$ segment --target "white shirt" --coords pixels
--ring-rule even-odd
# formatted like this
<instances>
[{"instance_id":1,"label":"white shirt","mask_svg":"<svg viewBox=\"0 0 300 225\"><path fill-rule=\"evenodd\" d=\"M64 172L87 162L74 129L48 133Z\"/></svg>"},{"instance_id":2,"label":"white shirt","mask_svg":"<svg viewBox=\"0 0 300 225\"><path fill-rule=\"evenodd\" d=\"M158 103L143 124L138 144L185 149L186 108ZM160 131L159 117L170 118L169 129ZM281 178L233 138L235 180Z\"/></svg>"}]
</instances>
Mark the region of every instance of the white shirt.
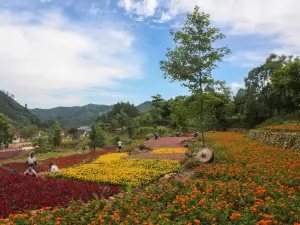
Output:
<instances>
[{"instance_id":1,"label":"white shirt","mask_svg":"<svg viewBox=\"0 0 300 225\"><path fill-rule=\"evenodd\" d=\"M59 170L57 166L56 165L52 165L51 170L52 173L54 173L58 171Z\"/></svg>"},{"instance_id":2,"label":"white shirt","mask_svg":"<svg viewBox=\"0 0 300 225\"><path fill-rule=\"evenodd\" d=\"M118 146L122 146L122 142L120 141L118 141Z\"/></svg>"},{"instance_id":3,"label":"white shirt","mask_svg":"<svg viewBox=\"0 0 300 225\"><path fill-rule=\"evenodd\" d=\"M36 162L36 158L34 156L33 158L29 157L28 158L28 164L34 164L32 163Z\"/></svg>"}]
</instances>

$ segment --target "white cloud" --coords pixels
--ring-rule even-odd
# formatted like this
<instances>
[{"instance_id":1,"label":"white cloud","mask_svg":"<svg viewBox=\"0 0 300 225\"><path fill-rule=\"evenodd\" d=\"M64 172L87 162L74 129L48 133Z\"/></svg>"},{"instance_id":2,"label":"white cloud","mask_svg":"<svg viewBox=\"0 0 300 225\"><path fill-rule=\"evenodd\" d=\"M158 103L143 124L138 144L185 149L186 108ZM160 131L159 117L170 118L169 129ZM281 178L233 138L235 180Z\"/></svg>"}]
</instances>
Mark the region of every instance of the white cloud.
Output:
<instances>
[{"instance_id":1,"label":"white cloud","mask_svg":"<svg viewBox=\"0 0 300 225\"><path fill-rule=\"evenodd\" d=\"M250 51L238 52L225 58L224 59L225 62L230 62L239 65L239 66L252 68L259 65L263 63L267 57L268 57L269 53L268 51L263 51L257 50L255 51Z\"/></svg>"},{"instance_id":2,"label":"white cloud","mask_svg":"<svg viewBox=\"0 0 300 225\"><path fill-rule=\"evenodd\" d=\"M278 53L283 52L291 52L295 54L300 54L300 23L296 22L300 20L300 0L226 0L228 1L220 0L160 0L155 8L155 12L147 15L144 11L143 15L148 16L154 16L153 21L154 22L162 23L175 18L179 15L184 15L185 13L192 12L196 4L200 7L200 11L210 14L212 21L222 28L226 28L226 34L233 35L258 35L268 41L267 45L271 44L274 46L278 46L280 48L269 49L265 54L267 55L272 52L280 50ZM250 61L241 66L248 66L256 64L257 60L250 56L245 56L245 58L249 58ZM125 9L129 12L134 11L136 2L137 1L131 0L131 7ZM173 22L178 23L175 19ZM122 0L121 1L126 2L126 0ZM255 54L258 52L252 52Z\"/></svg>"},{"instance_id":3,"label":"white cloud","mask_svg":"<svg viewBox=\"0 0 300 225\"><path fill-rule=\"evenodd\" d=\"M145 0L141 1L131 0L119 0L119 6L124 7L126 11L130 13L134 13L138 15L147 16L153 16L155 13L156 9L158 5L157 0Z\"/></svg>"},{"instance_id":4,"label":"white cloud","mask_svg":"<svg viewBox=\"0 0 300 225\"><path fill-rule=\"evenodd\" d=\"M83 98L75 94L58 97L54 94L60 91L76 91L91 88L110 88L116 87L122 80L131 79L138 79L142 77L142 72L143 56L136 52L133 45L135 40L133 35L123 29L119 28L118 24L114 24L103 21L101 26L97 27L88 24L72 23L59 12L51 12L46 14L20 13L14 14L11 12L0 12L0 81L1 87L12 93L23 103L31 103L30 107L35 107L35 104L53 105L83 103Z\"/></svg>"},{"instance_id":5,"label":"white cloud","mask_svg":"<svg viewBox=\"0 0 300 225\"><path fill-rule=\"evenodd\" d=\"M236 82L232 82L230 85L230 87L234 90L236 90L240 88L244 88L244 84L242 83Z\"/></svg>"}]
</instances>

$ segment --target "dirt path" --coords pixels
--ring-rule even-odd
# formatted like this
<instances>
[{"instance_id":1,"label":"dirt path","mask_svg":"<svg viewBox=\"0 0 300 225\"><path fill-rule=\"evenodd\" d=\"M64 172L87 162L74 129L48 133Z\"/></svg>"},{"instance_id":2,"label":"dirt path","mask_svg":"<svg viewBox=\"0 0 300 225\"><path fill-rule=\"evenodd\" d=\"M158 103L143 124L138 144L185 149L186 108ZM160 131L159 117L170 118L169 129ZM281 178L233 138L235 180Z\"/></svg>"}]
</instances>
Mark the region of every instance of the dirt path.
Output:
<instances>
[{"instance_id":1,"label":"dirt path","mask_svg":"<svg viewBox=\"0 0 300 225\"><path fill-rule=\"evenodd\" d=\"M152 149L161 148L170 148L183 147L182 141L187 140L194 138L192 137L168 137L166 138L159 138L156 140L152 139L148 141L145 142L146 146Z\"/></svg>"}]
</instances>

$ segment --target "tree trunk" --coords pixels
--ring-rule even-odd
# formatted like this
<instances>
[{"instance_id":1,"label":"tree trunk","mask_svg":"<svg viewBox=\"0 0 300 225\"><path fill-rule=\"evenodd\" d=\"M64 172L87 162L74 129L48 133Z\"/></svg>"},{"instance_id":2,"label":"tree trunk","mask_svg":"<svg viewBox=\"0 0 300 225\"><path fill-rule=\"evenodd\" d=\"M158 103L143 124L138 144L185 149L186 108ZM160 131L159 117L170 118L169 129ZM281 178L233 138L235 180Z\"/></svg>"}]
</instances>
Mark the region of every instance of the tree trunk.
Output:
<instances>
[{"instance_id":1,"label":"tree trunk","mask_svg":"<svg viewBox=\"0 0 300 225\"><path fill-rule=\"evenodd\" d=\"M203 96L202 91L201 89L201 93L200 106L200 128L202 136L202 140L204 146L205 144L204 134L203 127Z\"/></svg>"}]
</instances>

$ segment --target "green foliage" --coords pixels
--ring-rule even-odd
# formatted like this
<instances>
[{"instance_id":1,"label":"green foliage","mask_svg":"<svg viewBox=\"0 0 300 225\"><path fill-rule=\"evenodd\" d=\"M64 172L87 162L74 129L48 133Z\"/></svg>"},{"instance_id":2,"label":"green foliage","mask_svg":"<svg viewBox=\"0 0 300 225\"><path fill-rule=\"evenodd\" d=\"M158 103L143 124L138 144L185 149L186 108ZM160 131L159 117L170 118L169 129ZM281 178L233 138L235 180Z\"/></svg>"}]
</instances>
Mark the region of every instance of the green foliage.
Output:
<instances>
[{"instance_id":1,"label":"green foliage","mask_svg":"<svg viewBox=\"0 0 300 225\"><path fill-rule=\"evenodd\" d=\"M169 78L173 81L182 81L184 86L189 88L192 93L199 94L201 98L200 101L200 106L195 113L195 115L199 115L200 127L202 132L203 140L204 142L204 136L202 127L203 119L203 90L205 86L213 84L214 82L211 75L212 70L216 68L217 62L221 61L224 56L230 53L230 50L226 47L218 47L220 48L213 47L213 43L226 37L216 28L211 27L210 22L210 16L207 14L199 12L199 8L196 6L193 13L187 15L187 19L185 25L179 30L170 32L175 42L176 46L174 50L168 49L166 55L168 61L161 61L160 64L162 70L165 78Z\"/></svg>"},{"instance_id":2,"label":"green foliage","mask_svg":"<svg viewBox=\"0 0 300 225\"><path fill-rule=\"evenodd\" d=\"M0 90L0 113L2 113L6 116L11 120L13 125L19 127L25 126L32 125L42 126L43 125L38 117L32 114L28 109L24 107L14 100L10 94Z\"/></svg>"},{"instance_id":3,"label":"green foliage","mask_svg":"<svg viewBox=\"0 0 300 225\"><path fill-rule=\"evenodd\" d=\"M150 108L149 111L150 116L154 123L154 124L158 124L159 122L160 121L164 119L168 119L170 115L171 112L170 111L169 101L164 100L160 94L156 94L158 95L152 96L152 103Z\"/></svg>"},{"instance_id":4,"label":"green foliage","mask_svg":"<svg viewBox=\"0 0 300 225\"><path fill-rule=\"evenodd\" d=\"M245 90L240 90L237 94L234 100L236 112L247 126L248 127L252 127L267 119L276 117L276 116L280 117L295 112L300 109L300 93L299 89L300 85L300 61L297 57L281 55L271 54L263 64L251 70L245 80Z\"/></svg>"},{"instance_id":5,"label":"green foliage","mask_svg":"<svg viewBox=\"0 0 300 225\"><path fill-rule=\"evenodd\" d=\"M62 140L61 133L62 130L59 123L57 121L53 126L51 130L51 133L49 137L49 144L50 144L55 148L57 148L60 144Z\"/></svg>"},{"instance_id":6,"label":"green foliage","mask_svg":"<svg viewBox=\"0 0 300 225\"><path fill-rule=\"evenodd\" d=\"M152 104L152 102L151 101L147 101L137 106L137 110L138 108L139 112L144 113L148 112L148 111L150 108Z\"/></svg>"},{"instance_id":7,"label":"green foliage","mask_svg":"<svg viewBox=\"0 0 300 225\"><path fill-rule=\"evenodd\" d=\"M176 97L173 101L173 99L170 100L170 109L171 113L170 116L171 120L171 124L174 128L181 129L179 130L184 129L188 127L188 117L189 113L187 103L187 97L183 97L179 96L180 97Z\"/></svg>"},{"instance_id":8,"label":"green foliage","mask_svg":"<svg viewBox=\"0 0 300 225\"><path fill-rule=\"evenodd\" d=\"M11 132L11 123L10 119L1 113L0 114L0 148L2 145L6 145L12 142L14 134Z\"/></svg>"},{"instance_id":9,"label":"green foliage","mask_svg":"<svg viewBox=\"0 0 300 225\"><path fill-rule=\"evenodd\" d=\"M72 135L74 137L72 138L76 137L76 135L78 132L77 128L73 128L75 127L71 128L68 130L68 134Z\"/></svg>"},{"instance_id":10,"label":"green foliage","mask_svg":"<svg viewBox=\"0 0 300 225\"><path fill-rule=\"evenodd\" d=\"M37 134L38 130L38 128L34 125L29 125L31 126L26 126L22 128L21 133L21 137L26 139L31 138L32 138Z\"/></svg>"},{"instance_id":11,"label":"green foliage","mask_svg":"<svg viewBox=\"0 0 300 225\"><path fill-rule=\"evenodd\" d=\"M34 109L30 110L32 113L40 118L46 123L50 126L52 126L57 120L61 125L62 127L66 127L83 126L91 124L96 120L99 115L99 114L104 113L109 110L112 106L102 105L89 104L84 106L78 107L79 106L71 107L58 107L50 109Z\"/></svg>"},{"instance_id":12,"label":"green foliage","mask_svg":"<svg viewBox=\"0 0 300 225\"><path fill-rule=\"evenodd\" d=\"M96 150L96 147L100 147L100 148L105 146L105 143L106 139L104 131L102 129L100 124L99 123L95 123L91 128L91 133L89 135L90 141L89 145L95 150Z\"/></svg>"},{"instance_id":13,"label":"green foliage","mask_svg":"<svg viewBox=\"0 0 300 225\"><path fill-rule=\"evenodd\" d=\"M97 121L101 121L105 123L112 123L113 120L117 118L115 117L119 114L124 113L130 117L131 118L137 117L140 114L137 108L133 105L128 102L121 102L114 105L111 110L104 114L100 116L97 120ZM115 121L114 122L115 124Z\"/></svg>"}]
</instances>

